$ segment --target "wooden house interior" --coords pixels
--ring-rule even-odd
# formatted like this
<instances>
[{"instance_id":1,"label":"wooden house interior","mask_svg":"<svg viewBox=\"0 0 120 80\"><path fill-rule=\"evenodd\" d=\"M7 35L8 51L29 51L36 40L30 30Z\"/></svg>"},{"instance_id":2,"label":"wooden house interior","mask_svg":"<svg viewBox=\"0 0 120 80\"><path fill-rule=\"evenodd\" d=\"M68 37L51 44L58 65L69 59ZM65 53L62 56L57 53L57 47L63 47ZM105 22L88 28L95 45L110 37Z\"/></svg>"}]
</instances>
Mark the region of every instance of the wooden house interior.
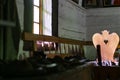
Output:
<instances>
[{"instance_id":1,"label":"wooden house interior","mask_svg":"<svg viewBox=\"0 0 120 80\"><path fill-rule=\"evenodd\" d=\"M120 75L119 77L120 71L120 41L118 44L113 57L117 60L117 65L111 61L106 62L105 65L102 64L100 48L95 48L92 41L92 37L94 33L99 33L104 30L109 30L110 34L114 32L120 36L120 31L119 29L120 25L119 20L120 22L120 1L118 0L62 0L1 0L0 3L0 80L120 80Z\"/></svg>"}]
</instances>

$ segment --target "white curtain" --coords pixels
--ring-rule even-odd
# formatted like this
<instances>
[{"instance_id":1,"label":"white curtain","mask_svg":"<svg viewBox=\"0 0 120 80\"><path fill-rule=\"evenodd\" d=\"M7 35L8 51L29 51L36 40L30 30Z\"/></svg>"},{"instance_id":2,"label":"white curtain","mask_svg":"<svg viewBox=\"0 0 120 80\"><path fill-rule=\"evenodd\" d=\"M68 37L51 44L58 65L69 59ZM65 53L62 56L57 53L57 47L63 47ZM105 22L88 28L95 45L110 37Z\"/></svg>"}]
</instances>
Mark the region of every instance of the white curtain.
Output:
<instances>
[{"instance_id":1,"label":"white curtain","mask_svg":"<svg viewBox=\"0 0 120 80\"><path fill-rule=\"evenodd\" d=\"M50 35L51 37L52 33L52 0L43 0L43 34L46 35Z\"/></svg>"}]
</instances>

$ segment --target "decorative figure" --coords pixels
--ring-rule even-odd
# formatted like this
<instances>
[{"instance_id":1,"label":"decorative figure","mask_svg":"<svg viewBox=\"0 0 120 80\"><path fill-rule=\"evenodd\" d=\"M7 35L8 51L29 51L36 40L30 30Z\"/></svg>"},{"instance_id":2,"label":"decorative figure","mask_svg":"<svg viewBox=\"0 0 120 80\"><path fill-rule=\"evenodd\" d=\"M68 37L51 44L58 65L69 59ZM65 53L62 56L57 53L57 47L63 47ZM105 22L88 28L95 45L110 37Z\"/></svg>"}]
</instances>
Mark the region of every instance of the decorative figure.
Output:
<instances>
[{"instance_id":1,"label":"decorative figure","mask_svg":"<svg viewBox=\"0 0 120 80\"><path fill-rule=\"evenodd\" d=\"M119 35L118 37L117 33L114 32L110 34L109 35L109 31L105 30L103 30L101 35L100 33L95 33L92 38L94 46L95 46L96 49L98 44L99 46L100 44L101 50L100 49L101 53L101 56L102 62L105 61L109 61L116 62L114 59L114 54L117 47L119 43Z\"/></svg>"}]
</instances>

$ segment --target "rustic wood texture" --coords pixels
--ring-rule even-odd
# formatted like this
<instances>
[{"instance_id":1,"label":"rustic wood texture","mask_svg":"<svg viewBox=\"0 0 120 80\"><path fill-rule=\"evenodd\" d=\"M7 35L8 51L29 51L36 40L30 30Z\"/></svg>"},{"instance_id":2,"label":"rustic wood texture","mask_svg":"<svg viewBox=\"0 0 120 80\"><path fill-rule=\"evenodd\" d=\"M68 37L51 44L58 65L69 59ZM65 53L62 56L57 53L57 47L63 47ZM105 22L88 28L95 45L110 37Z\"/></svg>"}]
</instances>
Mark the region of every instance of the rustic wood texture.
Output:
<instances>
[{"instance_id":1,"label":"rustic wood texture","mask_svg":"<svg viewBox=\"0 0 120 80\"><path fill-rule=\"evenodd\" d=\"M53 43L58 45L55 47L54 48L54 52L50 47L50 46L49 45L47 55L50 57L53 57L55 55L61 55L63 58L63 54L65 58L66 55L79 55L84 56L83 46L85 45L89 45L93 46L93 45L92 41L82 41L70 39L57 37L51 36L42 35L38 35L30 33L24 32L22 37L24 41L25 40L26 42L26 40L31 41L33 41L34 45L33 48L34 46L34 51L37 51L37 46L36 41L42 41L43 42L42 49L45 51L46 50L44 44L45 46L44 42L48 42L49 44L48 45L51 43L49 42L53 42ZM120 48L120 42L118 46L117 48Z\"/></svg>"}]
</instances>

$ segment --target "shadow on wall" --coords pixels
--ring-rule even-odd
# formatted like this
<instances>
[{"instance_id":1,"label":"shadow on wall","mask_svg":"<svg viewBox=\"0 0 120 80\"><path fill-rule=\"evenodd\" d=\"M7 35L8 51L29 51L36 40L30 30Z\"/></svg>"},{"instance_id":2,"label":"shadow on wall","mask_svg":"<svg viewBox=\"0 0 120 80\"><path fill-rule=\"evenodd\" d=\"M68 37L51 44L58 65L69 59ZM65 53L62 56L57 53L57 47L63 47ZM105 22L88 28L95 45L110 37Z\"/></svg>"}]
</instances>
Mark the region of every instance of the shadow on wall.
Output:
<instances>
[{"instance_id":1,"label":"shadow on wall","mask_svg":"<svg viewBox=\"0 0 120 80\"><path fill-rule=\"evenodd\" d=\"M86 45L88 46L84 46L84 53L86 58L90 60L95 60L97 56L97 52L94 46L90 46Z\"/></svg>"}]
</instances>

